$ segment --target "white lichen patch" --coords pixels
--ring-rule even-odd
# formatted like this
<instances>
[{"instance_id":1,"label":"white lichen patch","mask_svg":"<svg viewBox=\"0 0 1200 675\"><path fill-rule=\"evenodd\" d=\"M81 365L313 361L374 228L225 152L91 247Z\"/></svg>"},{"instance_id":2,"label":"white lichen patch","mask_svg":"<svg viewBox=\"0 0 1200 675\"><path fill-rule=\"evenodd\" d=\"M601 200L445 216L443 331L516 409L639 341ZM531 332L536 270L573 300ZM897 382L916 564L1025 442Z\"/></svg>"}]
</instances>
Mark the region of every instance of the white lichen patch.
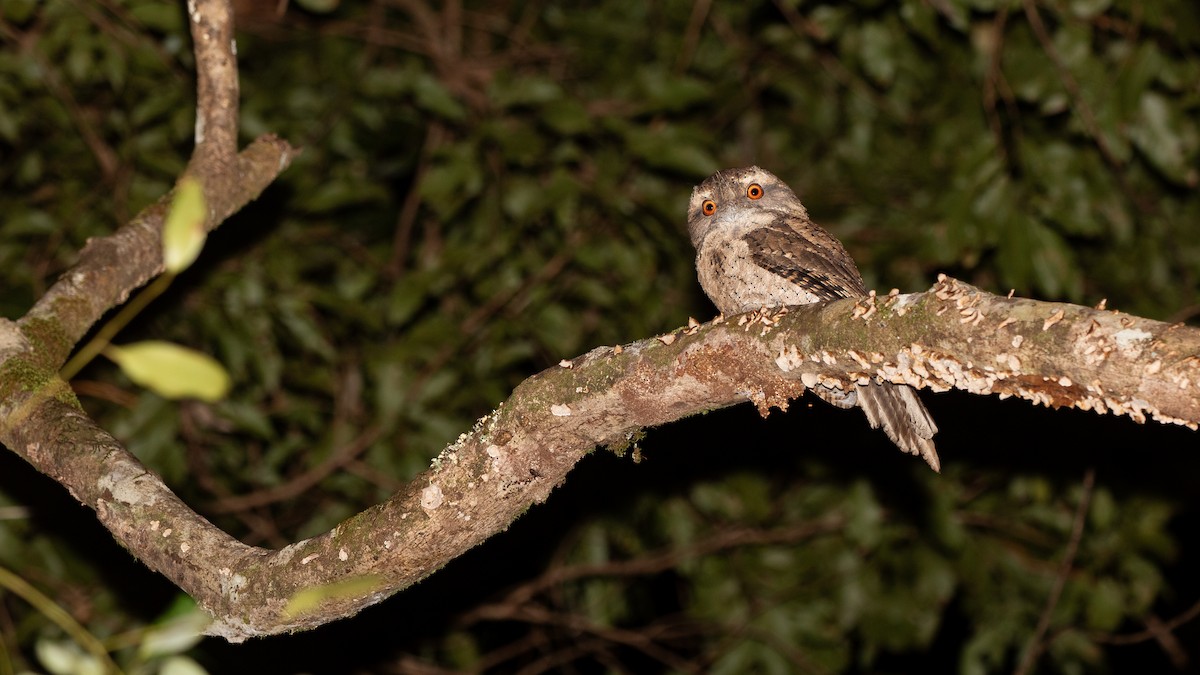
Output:
<instances>
[{"instance_id":1,"label":"white lichen patch","mask_svg":"<svg viewBox=\"0 0 1200 675\"><path fill-rule=\"evenodd\" d=\"M248 581L244 575L236 574L229 568L225 567L218 570L219 582L221 593L232 601L236 601L239 599L240 591L247 585Z\"/></svg>"},{"instance_id":2,"label":"white lichen patch","mask_svg":"<svg viewBox=\"0 0 1200 675\"><path fill-rule=\"evenodd\" d=\"M907 312L910 306L916 303L916 295L912 294L900 295L893 296L889 294L892 311L898 316L904 316Z\"/></svg>"},{"instance_id":3,"label":"white lichen patch","mask_svg":"<svg viewBox=\"0 0 1200 675\"><path fill-rule=\"evenodd\" d=\"M1113 336L1113 340L1120 353L1127 358L1138 358L1141 354L1147 341L1154 337L1149 332L1135 328L1127 328L1116 332Z\"/></svg>"},{"instance_id":4,"label":"white lichen patch","mask_svg":"<svg viewBox=\"0 0 1200 675\"><path fill-rule=\"evenodd\" d=\"M301 550L303 542L288 545L279 550L268 559L270 565L275 566L286 565L290 563L295 554Z\"/></svg>"},{"instance_id":5,"label":"white lichen patch","mask_svg":"<svg viewBox=\"0 0 1200 675\"><path fill-rule=\"evenodd\" d=\"M438 485L430 485L422 490L421 497L421 505L423 509L430 510L434 510L441 506L444 500L444 496L442 491Z\"/></svg>"},{"instance_id":6,"label":"white lichen patch","mask_svg":"<svg viewBox=\"0 0 1200 675\"><path fill-rule=\"evenodd\" d=\"M339 549L338 557L340 561L344 562L348 560L349 556L347 551L344 547Z\"/></svg>"},{"instance_id":7,"label":"white lichen patch","mask_svg":"<svg viewBox=\"0 0 1200 675\"><path fill-rule=\"evenodd\" d=\"M191 547L189 542L183 541L180 545L180 549L181 553L185 554L189 552Z\"/></svg>"},{"instance_id":8,"label":"white lichen patch","mask_svg":"<svg viewBox=\"0 0 1200 675\"><path fill-rule=\"evenodd\" d=\"M552 404L550 408L551 414L557 417L564 417L571 416L572 410L567 404Z\"/></svg>"},{"instance_id":9,"label":"white lichen patch","mask_svg":"<svg viewBox=\"0 0 1200 675\"><path fill-rule=\"evenodd\" d=\"M151 506L157 503L158 490L153 489L159 483L158 479L141 467L135 464L127 462L120 462L97 480L97 486L101 492L111 494L113 500L125 504Z\"/></svg>"},{"instance_id":10,"label":"white lichen patch","mask_svg":"<svg viewBox=\"0 0 1200 675\"><path fill-rule=\"evenodd\" d=\"M319 554L314 553L306 556L300 560L300 564L305 566L312 562L320 557Z\"/></svg>"}]
</instances>

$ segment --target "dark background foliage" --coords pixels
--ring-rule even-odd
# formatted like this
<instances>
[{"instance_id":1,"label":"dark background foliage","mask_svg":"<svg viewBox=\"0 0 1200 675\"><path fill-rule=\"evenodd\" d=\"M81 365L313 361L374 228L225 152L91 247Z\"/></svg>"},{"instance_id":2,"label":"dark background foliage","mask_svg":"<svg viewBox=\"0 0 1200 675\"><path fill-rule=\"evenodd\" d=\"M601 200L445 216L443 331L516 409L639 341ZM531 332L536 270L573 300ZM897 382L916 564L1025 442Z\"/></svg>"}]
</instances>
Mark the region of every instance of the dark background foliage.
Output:
<instances>
[{"instance_id":1,"label":"dark background foliage","mask_svg":"<svg viewBox=\"0 0 1200 675\"><path fill-rule=\"evenodd\" d=\"M641 339L714 314L696 285L683 215L691 187L714 169L757 162L791 183L814 217L846 242L872 288L921 291L942 271L993 291L1093 304L1176 322L1196 314L1200 266L1200 6L1189 0L967 0L594 3L389 1L238 3L244 139L274 131L306 150L278 184L213 235L200 262L120 337L171 339L214 354L235 376L233 396L217 405L165 402L99 362L75 381L88 409L192 506L248 543L272 547L318 533L391 493L528 375L593 347ZM1050 623L1034 651L1044 672L1196 668L1198 627L1122 639L1178 617L1198 600L1195 433L957 394L928 395L946 472L937 477L866 427L860 413L802 401L764 421L746 406L652 430L625 456L598 451L545 504L418 586L354 618L305 634L233 646L207 639L187 653L212 672L436 672L436 668L510 672L988 672L1018 668L1042 618ZM4 0L0 19L0 314L18 318L92 236L106 235L171 187L190 154L194 103L192 62L182 6L150 0ZM132 559L59 487L7 454L0 457L0 562L54 598L133 669L151 672L162 663L134 649L179 593ZM43 614L8 593L0 597L0 642L15 668L39 667L35 645L63 639ZM1088 499L1071 569L1062 571L1081 497ZM1058 579L1062 598L1045 612Z\"/></svg>"}]
</instances>

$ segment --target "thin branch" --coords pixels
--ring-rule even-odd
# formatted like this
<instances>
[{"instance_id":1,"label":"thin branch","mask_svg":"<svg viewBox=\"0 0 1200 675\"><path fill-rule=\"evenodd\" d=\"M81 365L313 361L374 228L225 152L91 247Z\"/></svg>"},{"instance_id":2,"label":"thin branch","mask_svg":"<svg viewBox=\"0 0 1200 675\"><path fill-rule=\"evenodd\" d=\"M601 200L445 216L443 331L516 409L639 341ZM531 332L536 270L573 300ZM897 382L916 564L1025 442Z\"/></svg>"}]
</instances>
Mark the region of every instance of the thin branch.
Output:
<instances>
[{"instance_id":1,"label":"thin branch","mask_svg":"<svg viewBox=\"0 0 1200 675\"><path fill-rule=\"evenodd\" d=\"M1177 669L1182 670L1189 664L1188 654L1174 634L1174 630L1200 616L1200 600L1189 608L1165 623L1152 614L1145 619L1147 629L1140 632L1116 635L1093 633L1089 635L1095 642L1116 645L1127 645L1156 640Z\"/></svg>"},{"instance_id":2,"label":"thin branch","mask_svg":"<svg viewBox=\"0 0 1200 675\"><path fill-rule=\"evenodd\" d=\"M1009 152L1005 134L1005 128L997 108L997 99L1002 98L1011 115L1016 119L1017 111L1013 94L1004 76L1002 69L1002 55L1009 9L1006 5L1000 9L990 27L990 40L987 44L988 60L988 68L984 80L983 105L991 132L994 138L998 152L1006 165L1012 162ZM1015 125L1012 128L1014 134L1019 133L1019 127Z\"/></svg>"},{"instance_id":3,"label":"thin branch","mask_svg":"<svg viewBox=\"0 0 1200 675\"><path fill-rule=\"evenodd\" d=\"M682 562L711 555L721 551L746 547L779 544L792 544L823 534L834 532L844 527L844 517L831 515L819 521L800 523L789 527L766 530L755 528L723 529L711 536L686 546L672 548L622 561L554 567L542 575L513 589L501 602L482 605L463 615L461 622L468 625L482 619L507 618L511 607L527 603L538 594L553 587L578 579L597 576L614 577L642 576L656 574L679 566Z\"/></svg>"},{"instance_id":4,"label":"thin branch","mask_svg":"<svg viewBox=\"0 0 1200 675\"><path fill-rule=\"evenodd\" d=\"M280 485L242 495L225 497L214 502L208 507L212 513L227 513L241 511L294 498L315 486L326 477L359 455L378 439L381 433L379 427L372 427L365 430L350 442L344 444L333 452L323 461Z\"/></svg>"},{"instance_id":5,"label":"thin branch","mask_svg":"<svg viewBox=\"0 0 1200 675\"><path fill-rule=\"evenodd\" d=\"M1181 644L1177 636L1154 614L1151 614L1144 619L1149 631L1153 633L1156 641L1177 669L1182 671L1188 663L1189 659L1187 652Z\"/></svg>"},{"instance_id":6,"label":"thin branch","mask_svg":"<svg viewBox=\"0 0 1200 675\"><path fill-rule=\"evenodd\" d=\"M1038 10L1036 0L1023 0L1023 8L1030 25L1043 49L1052 62L1078 113L1087 133L1094 141L1106 161L1113 167L1119 167L1121 163L1109 146L1100 129L1090 105L1082 95L1078 82L1055 46Z\"/></svg>"},{"instance_id":7,"label":"thin branch","mask_svg":"<svg viewBox=\"0 0 1200 675\"><path fill-rule=\"evenodd\" d=\"M1160 628L1151 628L1139 632L1113 635L1097 634L1092 635L1093 639L1099 642L1117 645L1129 645L1156 639ZM1161 630L1172 631L1200 616L1200 599L1196 603L1180 614L1166 622L1161 623Z\"/></svg>"},{"instance_id":8,"label":"thin branch","mask_svg":"<svg viewBox=\"0 0 1200 675\"><path fill-rule=\"evenodd\" d=\"M701 33L712 5L712 0L697 0L694 4L681 43L681 47L674 67L675 73L684 73L690 66L699 42Z\"/></svg>"},{"instance_id":9,"label":"thin branch","mask_svg":"<svg viewBox=\"0 0 1200 675\"><path fill-rule=\"evenodd\" d=\"M610 626L600 625L581 615L563 612L556 612L540 606L529 604L519 608L519 612L511 619L571 630L594 635L607 642L621 644L639 651L648 657L658 661L678 672L701 672L680 656L660 646L644 633Z\"/></svg>"},{"instance_id":10,"label":"thin branch","mask_svg":"<svg viewBox=\"0 0 1200 675\"><path fill-rule=\"evenodd\" d=\"M1087 513L1095 481L1095 468L1088 468L1083 479L1080 496L1073 522L1071 534L1057 575L1033 636L1014 675L1023 675L1031 670L1047 644L1043 642L1050 625L1051 620L1073 566L1086 521Z\"/></svg>"},{"instance_id":11,"label":"thin branch","mask_svg":"<svg viewBox=\"0 0 1200 675\"><path fill-rule=\"evenodd\" d=\"M237 153L238 103L239 86L234 37L233 10L231 0L188 0L187 7L197 66L197 113L195 133L196 147L189 169L207 178L211 172L231 169Z\"/></svg>"},{"instance_id":12,"label":"thin branch","mask_svg":"<svg viewBox=\"0 0 1200 675\"><path fill-rule=\"evenodd\" d=\"M1127 196L1145 212L1157 212L1157 205L1146 199L1144 195L1130 186L1125 178L1122 168L1123 163L1113 151L1102 131L1090 104L1083 95L1080 85L1055 45L1037 7L1038 0L1023 0L1022 5L1028 21L1043 50L1050 59L1056 70L1088 137L1092 139L1103 158L1113 171L1114 178Z\"/></svg>"},{"instance_id":13,"label":"thin branch","mask_svg":"<svg viewBox=\"0 0 1200 675\"><path fill-rule=\"evenodd\" d=\"M433 153L440 147L447 137L446 129L441 123L435 121L428 125L411 184L403 202L398 218L393 239L391 258L386 268L386 274L394 279L402 276L408 264L411 236L421 202L421 186L427 172Z\"/></svg>"},{"instance_id":14,"label":"thin branch","mask_svg":"<svg viewBox=\"0 0 1200 675\"><path fill-rule=\"evenodd\" d=\"M42 593L24 579L6 568L0 567L0 588L20 597L33 606L44 617L56 625L75 641L77 645L86 650L99 665L108 673L118 675L122 672L109 655L103 644L73 617L53 600Z\"/></svg>"}]
</instances>

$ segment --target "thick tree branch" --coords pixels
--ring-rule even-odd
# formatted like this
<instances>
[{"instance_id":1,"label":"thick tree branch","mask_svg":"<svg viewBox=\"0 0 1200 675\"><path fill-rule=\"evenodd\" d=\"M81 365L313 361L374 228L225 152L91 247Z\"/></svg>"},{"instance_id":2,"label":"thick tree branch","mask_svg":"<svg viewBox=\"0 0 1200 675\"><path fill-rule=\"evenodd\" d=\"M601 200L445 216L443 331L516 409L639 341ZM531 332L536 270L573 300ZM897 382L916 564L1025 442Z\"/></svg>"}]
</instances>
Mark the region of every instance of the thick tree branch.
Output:
<instances>
[{"instance_id":1,"label":"thick tree branch","mask_svg":"<svg viewBox=\"0 0 1200 675\"><path fill-rule=\"evenodd\" d=\"M134 554L196 598L216 619L209 631L232 640L309 628L352 614L412 584L510 524L531 505L543 501L581 458L598 445L624 445L638 429L749 400L763 410L785 406L808 386L843 386L873 377L938 390L957 388L976 393L1020 397L1051 406L1071 406L1195 426L1200 420L1200 331L1112 312L1071 305L999 297L944 277L927 293L845 300L778 313L756 313L614 348L602 347L525 380L505 404L440 454L432 467L387 501L350 518L328 533L273 551L243 545L224 534L178 500L161 481L82 414L47 394L8 390L0 406L0 415L17 422L0 428L0 441L73 491Z\"/></svg>"}]
</instances>

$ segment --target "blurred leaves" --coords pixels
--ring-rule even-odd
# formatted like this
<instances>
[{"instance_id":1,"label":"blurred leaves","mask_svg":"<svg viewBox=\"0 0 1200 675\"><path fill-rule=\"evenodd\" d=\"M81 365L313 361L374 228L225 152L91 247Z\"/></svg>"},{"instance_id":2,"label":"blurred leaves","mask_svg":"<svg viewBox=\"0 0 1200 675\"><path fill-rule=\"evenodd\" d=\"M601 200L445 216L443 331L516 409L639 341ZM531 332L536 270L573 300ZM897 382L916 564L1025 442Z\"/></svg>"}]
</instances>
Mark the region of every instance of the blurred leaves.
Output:
<instances>
[{"instance_id":1,"label":"blurred leaves","mask_svg":"<svg viewBox=\"0 0 1200 675\"><path fill-rule=\"evenodd\" d=\"M845 484L812 465L792 480L775 482L744 474L696 484L686 496L642 500L631 516L584 525L565 570L576 564L602 569L607 564L635 569L658 557L646 545L678 552L697 545L714 551L693 561L683 555L671 566L675 591L687 599L686 611L718 635L746 635L749 640L707 644L710 672L793 671L800 666L830 670L877 670L885 654L928 649L939 634L970 626L959 664L963 672L993 672L1017 661L1042 610L1056 571L1054 564L1074 524L1079 489L1062 490L1035 476L995 478L949 470L955 485L972 484L967 490L946 485L945 478L922 474L905 475L934 498L927 512L885 507L878 487L861 479ZM1140 516L1096 522L1095 509L1050 628L1110 631L1142 615L1146 606L1133 598L1149 598L1161 592L1161 578L1148 595L1138 588L1144 583L1114 565L1109 543L1120 540L1126 548L1117 557L1165 562L1173 552L1130 536ZM629 620L627 608L612 616L622 598L650 598L659 579L650 567L643 576L593 577L560 585L539 600L561 613ZM1048 652L1060 667L1095 666L1099 648L1078 632L1052 640ZM950 518L962 529L958 546L949 547L925 534L921 522L936 517ZM775 544L713 545L736 531L745 539L778 540ZM1101 487L1095 504L1112 499ZM597 593L606 600L602 607L589 600ZM652 634L662 628L654 622L642 629Z\"/></svg>"},{"instance_id":2,"label":"blurred leaves","mask_svg":"<svg viewBox=\"0 0 1200 675\"><path fill-rule=\"evenodd\" d=\"M304 2L283 14L239 3L243 139L271 131L306 149L276 186L208 239L205 255L120 340L168 340L209 350L239 386L219 403L177 403L128 385L110 364L96 363L82 373L110 395L84 401L101 422L198 509L290 482L341 451L357 453L303 496L242 512L206 511L219 526L253 544L279 547L384 498L523 379L565 357L655 334L713 312L696 288L683 214L691 186L716 168L758 163L790 182L819 222L843 239L873 288L923 289L942 271L992 290L1091 303L1102 297L1123 311L1164 318L1195 303L1200 282L1200 97L1200 10L1195 2L1033 2L1046 30L1043 40L1018 3L975 1L695 3L673 0L659 3L465 3L464 18L416 4ZM916 479L917 507L867 477L836 477L811 465L795 476L740 470L675 491L628 494L627 510L545 535L545 547L564 536L559 560L600 565L705 542L724 531L767 530L839 517L836 531L688 557L652 578L590 576L566 583L547 604L602 628L638 628L674 617L694 631L674 647L700 655L709 672L891 670L887 658L937 648L945 667L972 673L1011 669L1041 613L1079 496L1053 475L958 474ZM0 312L18 318L71 263L88 238L107 234L174 186L191 150L194 120L190 45L182 6L149 0L12 2L0 3ZM1167 570L1179 552L1167 530L1180 508L1163 497L1113 492L1099 485L1044 657L1057 671L1095 670L1103 657L1092 633L1132 626L1174 592ZM95 590L94 631L106 635L155 624L157 613L125 604L130 588L98 573L105 566L26 519L0 520L0 558L23 574ZM474 624L437 638L414 635L400 647L471 667L509 633ZM40 644L38 615L25 614L22 644ZM0 482L0 506L23 508L17 487ZM381 432L359 449L353 441L371 427Z\"/></svg>"}]
</instances>

